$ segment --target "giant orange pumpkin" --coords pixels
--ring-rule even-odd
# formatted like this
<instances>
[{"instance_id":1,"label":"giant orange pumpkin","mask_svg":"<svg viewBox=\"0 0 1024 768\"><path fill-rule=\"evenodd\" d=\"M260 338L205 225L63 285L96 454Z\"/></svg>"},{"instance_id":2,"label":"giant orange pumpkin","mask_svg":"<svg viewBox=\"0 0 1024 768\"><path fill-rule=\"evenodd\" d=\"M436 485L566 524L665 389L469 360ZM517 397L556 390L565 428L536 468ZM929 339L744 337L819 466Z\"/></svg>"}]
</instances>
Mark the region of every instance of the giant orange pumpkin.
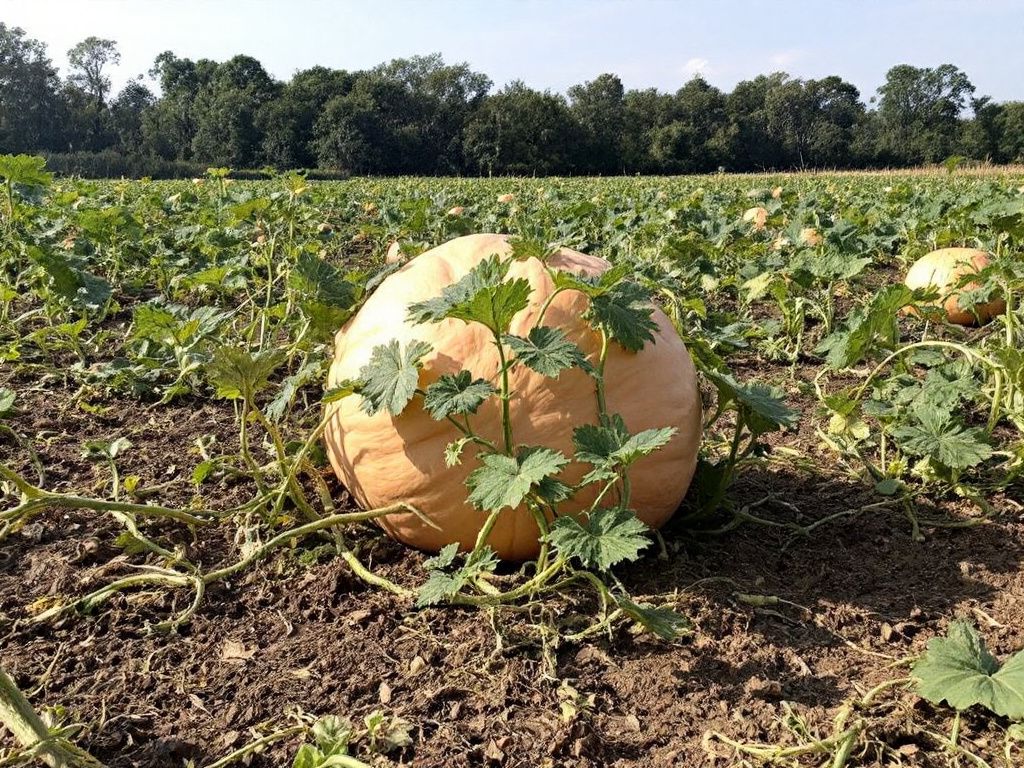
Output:
<instances>
[{"instance_id":1,"label":"giant orange pumpkin","mask_svg":"<svg viewBox=\"0 0 1024 768\"><path fill-rule=\"evenodd\" d=\"M959 293L951 292L963 277L981 270L989 264L989 254L985 251L968 248L946 248L931 252L920 258L911 266L905 279L905 285L912 289L928 289L938 291L944 299L941 308L949 322L961 325L985 324L993 317L1005 311L1005 301L1001 298L995 298L988 302L971 307L962 307L959 302ZM927 315L940 315L939 306L925 310ZM972 290L978 287L978 283L969 283L964 289ZM918 314L915 308L907 307L904 312Z\"/></svg>"},{"instance_id":2,"label":"giant orange pumpkin","mask_svg":"<svg viewBox=\"0 0 1024 768\"><path fill-rule=\"evenodd\" d=\"M433 552L453 541L470 550L487 515L467 503L466 475L479 464L471 448L458 466L448 468L444 459L446 445L462 436L448 421L434 421L417 397L397 418L384 411L368 417L355 396L331 403L325 436L330 460L340 479L360 504L368 509L405 501L429 516L439 527L436 531L414 515L400 512L379 520L390 535L410 545ZM497 384L499 361L493 339L485 327L452 319L420 326L405 320L409 304L435 297L489 255L509 256L511 248L504 236L484 234L458 238L420 255L387 278L337 335L329 385L356 378L376 347L397 338L404 348L415 339L428 342L433 349L424 358L418 386L424 388L440 377L466 369ZM665 447L631 466L632 506L644 522L655 527L665 523L681 503L694 472L701 433L701 404L692 360L668 318L657 309L655 340L635 354L610 343L605 370L607 412L621 414L632 433L655 427L676 427L678 431ZM573 428L599 420L592 378L579 369L567 369L553 380L519 365L511 373L511 420L516 444L550 447L571 458ZM590 300L579 291L564 291L553 299L543 324L558 327L595 363L599 355L600 337L582 317ZM527 559L539 551L538 530L527 509L503 510L487 542L504 559ZM513 318L511 333L525 336L535 324L543 301L553 292L553 283L539 260L531 258L513 263L506 279L526 278L531 286L530 304ZM609 267L607 261L563 248L547 262L558 269L595 276ZM502 441L500 407L495 397L485 402L471 422L478 433L494 441ZM559 508L563 512L579 512L594 498L592 485ZM560 475L565 482L576 483L590 466L572 463Z\"/></svg>"}]
</instances>

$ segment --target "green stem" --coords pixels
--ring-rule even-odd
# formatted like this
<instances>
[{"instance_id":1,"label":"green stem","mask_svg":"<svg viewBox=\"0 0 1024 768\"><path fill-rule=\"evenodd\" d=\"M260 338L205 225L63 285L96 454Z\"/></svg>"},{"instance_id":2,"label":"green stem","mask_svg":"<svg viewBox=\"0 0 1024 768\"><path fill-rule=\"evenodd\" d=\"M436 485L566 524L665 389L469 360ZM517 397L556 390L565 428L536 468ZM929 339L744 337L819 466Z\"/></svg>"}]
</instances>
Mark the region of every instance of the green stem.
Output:
<instances>
[{"instance_id":1,"label":"green stem","mask_svg":"<svg viewBox=\"0 0 1024 768\"><path fill-rule=\"evenodd\" d=\"M340 525L367 521L399 512L409 512L422 517L422 513L406 503L398 503L384 507L360 512L338 514L322 518L283 532L269 540L232 565L208 573L203 576L203 581L207 585L231 576L266 556L277 547L308 534Z\"/></svg>"},{"instance_id":2,"label":"green stem","mask_svg":"<svg viewBox=\"0 0 1024 768\"><path fill-rule=\"evenodd\" d=\"M101 767L102 764L86 752L51 734L48 728L23 694L4 670L0 668L0 720L20 743L52 768L69 768L76 765Z\"/></svg>"},{"instance_id":3,"label":"green stem","mask_svg":"<svg viewBox=\"0 0 1024 768\"><path fill-rule=\"evenodd\" d=\"M565 288L557 288L549 294L542 305L535 324L535 328L541 326L546 314L554 299L557 295L567 289ZM554 279L555 270L548 268L549 277L550 275L553 281Z\"/></svg>"},{"instance_id":4,"label":"green stem","mask_svg":"<svg viewBox=\"0 0 1024 768\"><path fill-rule=\"evenodd\" d=\"M501 388L500 397L502 405L502 421L505 449L506 455L514 456L514 444L512 430L510 410L510 398L509 367L507 362L503 345L499 334L494 331L494 337L498 352L501 371Z\"/></svg>"},{"instance_id":5,"label":"green stem","mask_svg":"<svg viewBox=\"0 0 1024 768\"><path fill-rule=\"evenodd\" d=\"M929 340L909 344L891 353L876 366L861 385L855 392L852 399L856 401L860 400L869 385L874 379L879 374L894 360L908 352L923 348L935 347L949 349L960 353L969 359L983 364L992 369L998 369L1000 366L988 358L981 355L972 349L961 344L937 340Z\"/></svg>"},{"instance_id":6,"label":"green stem","mask_svg":"<svg viewBox=\"0 0 1024 768\"><path fill-rule=\"evenodd\" d=\"M468 561L474 560L482 550L486 543L500 514L500 510L491 510L483 525L478 533L473 549L469 556Z\"/></svg>"},{"instance_id":7,"label":"green stem","mask_svg":"<svg viewBox=\"0 0 1024 768\"><path fill-rule=\"evenodd\" d=\"M491 606L514 601L532 594L545 585L548 580L562 569L568 561L563 557L559 557L543 571L538 573L528 581L516 588L496 595L470 595L458 594L453 597L452 602L456 604L464 604L480 606ZM556 589L573 582L579 578L575 575L552 585L550 589Z\"/></svg>"},{"instance_id":8,"label":"green stem","mask_svg":"<svg viewBox=\"0 0 1024 768\"><path fill-rule=\"evenodd\" d=\"M240 439L240 453L248 469L260 495L263 496L267 494L266 488L263 482L261 471L254 459L249 448L248 441L248 418L251 407L247 401L243 399L241 408Z\"/></svg>"},{"instance_id":9,"label":"green stem","mask_svg":"<svg viewBox=\"0 0 1024 768\"><path fill-rule=\"evenodd\" d=\"M605 395L605 390L604 373L608 349L608 336L605 330L601 328L601 346L598 364L595 371L596 389L596 395L598 402L598 407L599 415L605 417L608 415Z\"/></svg>"},{"instance_id":10,"label":"green stem","mask_svg":"<svg viewBox=\"0 0 1024 768\"><path fill-rule=\"evenodd\" d=\"M199 517L183 510L135 503L106 501L70 495L43 492L43 494L25 501L15 507L0 514L0 522L13 520L34 514L47 508L78 509L88 509L100 512L120 512L156 518L168 518L191 525L204 525L219 519L223 516L212 512L210 517Z\"/></svg>"},{"instance_id":11,"label":"green stem","mask_svg":"<svg viewBox=\"0 0 1024 768\"><path fill-rule=\"evenodd\" d=\"M230 753L226 756L207 765L202 768L224 768L250 754L256 752L273 743L296 735L308 733L309 728L304 725L296 725L272 733L253 741ZM341 762L333 763L343 768L351 768L351 764L347 767Z\"/></svg>"}]
</instances>

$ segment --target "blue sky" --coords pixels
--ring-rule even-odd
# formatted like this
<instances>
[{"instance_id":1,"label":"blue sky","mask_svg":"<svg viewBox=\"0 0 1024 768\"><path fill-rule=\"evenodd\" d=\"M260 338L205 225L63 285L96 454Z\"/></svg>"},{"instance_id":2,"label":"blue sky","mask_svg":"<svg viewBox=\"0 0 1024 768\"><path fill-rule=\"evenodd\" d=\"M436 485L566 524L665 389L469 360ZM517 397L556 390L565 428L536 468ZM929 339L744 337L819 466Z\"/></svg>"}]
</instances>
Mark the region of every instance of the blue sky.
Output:
<instances>
[{"instance_id":1,"label":"blue sky","mask_svg":"<svg viewBox=\"0 0 1024 768\"><path fill-rule=\"evenodd\" d=\"M866 101L884 80L886 69L900 62L929 67L952 62L968 74L978 91L999 101L1024 100L1024 0L766 0L754 1L613 0L297 0L0 0L0 19L47 43L52 60L64 71L66 50L89 34L117 40L122 54L121 64L112 74L116 91L129 77L147 71L157 53L169 49L181 56L222 60L241 52L257 57L274 76L286 80L297 70L318 64L345 69L367 68L394 57L441 52L448 62L466 61L500 85L517 78L536 88L560 91L607 71L619 74L627 88L652 87L672 92L697 72L722 89L762 73L781 70L803 79L837 74L854 83Z\"/></svg>"}]
</instances>

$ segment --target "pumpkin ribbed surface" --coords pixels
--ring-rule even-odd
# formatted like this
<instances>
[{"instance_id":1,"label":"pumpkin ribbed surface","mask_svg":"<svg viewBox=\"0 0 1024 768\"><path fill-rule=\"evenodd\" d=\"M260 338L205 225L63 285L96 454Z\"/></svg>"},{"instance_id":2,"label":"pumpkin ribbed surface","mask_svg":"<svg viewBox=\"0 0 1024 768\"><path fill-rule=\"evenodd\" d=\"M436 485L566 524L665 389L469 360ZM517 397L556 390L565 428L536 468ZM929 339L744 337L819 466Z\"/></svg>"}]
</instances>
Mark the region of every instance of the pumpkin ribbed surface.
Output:
<instances>
[{"instance_id":1,"label":"pumpkin ribbed surface","mask_svg":"<svg viewBox=\"0 0 1024 768\"><path fill-rule=\"evenodd\" d=\"M920 258L911 266L905 279L905 285L912 289L936 289L945 297L942 307L949 322L961 325L985 324L993 317L1005 311L1005 301L1000 297L971 308L959 305L959 292L948 293L964 276L982 270L989 262L989 254L985 251L968 248L946 248L931 252ZM978 283L968 283L965 290L978 288ZM917 314L913 308L908 308L908 312ZM934 310L938 314L938 305Z\"/></svg>"},{"instance_id":2,"label":"pumpkin ribbed surface","mask_svg":"<svg viewBox=\"0 0 1024 768\"><path fill-rule=\"evenodd\" d=\"M445 447L461 435L450 422L433 420L417 397L397 418L382 410L371 417L361 410L358 395L331 403L325 437L330 460L340 479L362 507L375 508L403 501L426 513L441 530L434 530L410 513L393 514L379 520L390 535L414 547L435 551L452 541L470 549L487 515L468 504L465 478L479 464L471 447L460 465L448 468L444 460ZM413 324L406 320L408 305L437 296L489 255L509 256L512 249L503 235L475 235L458 238L418 256L388 278L337 335L329 385L356 378L376 347L397 338L404 348L415 339L431 344L418 380L420 388L463 368L497 384L499 360L492 336L484 327L452 319L433 324ZM701 404L692 360L668 318L657 309L655 342L632 354L611 341L605 370L607 412L620 414L631 432L670 425L679 431L664 448L638 461L631 469L632 506L646 523L657 528L675 512L687 490L695 468L701 433ZM554 380L520 365L511 371L511 422L517 445L545 446L573 456L572 433L575 426L598 422L593 380L580 369L566 369ZM553 298L543 324L560 328L594 363L599 357L600 337L582 317L590 301L581 292L568 290ZM536 555L539 547L537 526L525 508L501 512L488 542L502 559L525 559ZM510 332L524 337L535 324L542 304L555 288L541 261L533 258L513 263L506 279L527 278L531 287L530 304L513 318ZM610 266L603 260L564 248L549 259L550 266L575 273L599 274ZM499 444L502 436L500 406L493 397L471 419L477 432ZM562 512L576 512L595 497L590 486L559 507ZM589 466L572 463L560 475L567 483L577 482Z\"/></svg>"}]
</instances>

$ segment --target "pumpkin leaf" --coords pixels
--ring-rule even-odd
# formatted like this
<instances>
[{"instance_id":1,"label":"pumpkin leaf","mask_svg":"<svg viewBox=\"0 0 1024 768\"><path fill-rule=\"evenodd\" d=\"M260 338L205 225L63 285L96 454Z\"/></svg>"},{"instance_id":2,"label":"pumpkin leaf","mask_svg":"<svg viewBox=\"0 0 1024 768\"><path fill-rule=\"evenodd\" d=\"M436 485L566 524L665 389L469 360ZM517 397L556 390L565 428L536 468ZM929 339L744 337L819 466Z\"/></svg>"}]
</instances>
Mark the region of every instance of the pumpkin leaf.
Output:
<instances>
[{"instance_id":1,"label":"pumpkin leaf","mask_svg":"<svg viewBox=\"0 0 1024 768\"><path fill-rule=\"evenodd\" d=\"M649 529L631 510L619 508L599 508L591 513L586 522L582 523L570 516L557 517L553 523L548 537L551 544L564 556L578 558L586 568L604 571L621 562L636 560L642 550L651 543L647 535Z\"/></svg>"},{"instance_id":2,"label":"pumpkin leaf","mask_svg":"<svg viewBox=\"0 0 1024 768\"><path fill-rule=\"evenodd\" d=\"M351 281L335 266L311 253L304 251L299 254L295 266L289 276L290 285L302 296L344 310L350 309L359 299L362 289L355 283Z\"/></svg>"},{"instance_id":3,"label":"pumpkin leaf","mask_svg":"<svg viewBox=\"0 0 1024 768\"><path fill-rule=\"evenodd\" d=\"M605 294L628 274L630 270L627 264L618 264L598 275L594 276L583 273L576 274L566 271L557 271L553 277L556 288L576 290L581 292L592 299L597 296Z\"/></svg>"},{"instance_id":4,"label":"pumpkin leaf","mask_svg":"<svg viewBox=\"0 0 1024 768\"><path fill-rule=\"evenodd\" d=\"M336 386L326 389L321 399L322 404L326 404L338 401L357 392L361 383L350 380L344 380Z\"/></svg>"},{"instance_id":5,"label":"pumpkin leaf","mask_svg":"<svg viewBox=\"0 0 1024 768\"><path fill-rule=\"evenodd\" d=\"M531 328L527 338L509 334L502 337L502 341L514 352L517 361L522 363L531 369L547 377L556 378L562 370L573 367L589 369L589 364L579 347L565 336L564 332L557 328L545 326Z\"/></svg>"},{"instance_id":6,"label":"pumpkin leaf","mask_svg":"<svg viewBox=\"0 0 1024 768\"><path fill-rule=\"evenodd\" d=\"M514 315L528 306L531 289L528 281L521 278L505 281L510 265L495 255L484 259L460 280L444 288L441 296L412 304L408 310L408 319L415 323L438 322L450 318L483 324L497 335L506 331Z\"/></svg>"},{"instance_id":7,"label":"pumpkin leaf","mask_svg":"<svg viewBox=\"0 0 1024 768\"><path fill-rule=\"evenodd\" d=\"M11 415L14 411L14 406L17 395L14 390L4 387L0 387L0 418L5 418Z\"/></svg>"},{"instance_id":8,"label":"pumpkin leaf","mask_svg":"<svg viewBox=\"0 0 1024 768\"><path fill-rule=\"evenodd\" d=\"M574 429L575 460L593 464L595 469L583 478L584 484L616 477L616 467L627 467L640 458L657 450L669 442L677 430L673 428L648 429L634 435L630 435L620 415L616 414L603 419L602 425L584 425Z\"/></svg>"},{"instance_id":9,"label":"pumpkin leaf","mask_svg":"<svg viewBox=\"0 0 1024 768\"><path fill-rule=\"evenodd\" d=\"M451 543L441 548L437 555L427 559L423 563L424 568L428 570L442 570L448 568L454 563L459 551L459 547L458 543Z\"/></svg>"},{"instance_id":10,"label":"pumpkin leaf","mask_svg":"<svg viewBox=\"0 0 1024 768\"><path fill-rule=\"evenodd\" d=\"M279 350L266 350L254 356L247 350L239 347L221 346L215 351L212 359L206 366L207 376L215 388L217 396L226 399L240 399L251 403L256 395L269 385L269 380L275 371L284 361L286 356L284 352Z\"/></svg>"},{"instance_id":11,"label":"pumpkin leaf","mask_svg":"<svg viewBox=\"0 0 1024 768\"><path fill-rule=\"evenodd\" d=\"M672 640L677 638L692 627L692 623L684 616L669 608L659 608L647 604L637 603L625 596L616 595L615 599L618 607L624 613L646 629L664 640Z\"/></svg>"},{"instance_id":12,"label":"pumpkin leaf","mask_svg":"<svg viewBox=\"0 0 1024 768\"><path fill-rule=\"evenodd\" d=\"M711 371L706 374L718 389L719 409L723 410L732 403L752 433L759 435L785 428L796 427L799 413L786 405L781 389L756 382L748 382L741 384L729 374Z\"/></svg>"},{"instance_id":13,"label":"pumpkin leaf","mask_svg":"<svg viewBox=\"0 0 1024 768\"><path fill-rule=\"evenodd\" d=\"M102 278L73 266L69 260L57 252L44 250L36 246L31 246L28 250L31 259L42 268L48 279L49 289L69 303L90 308L102 307L112 296L112 286Z\"/></svg>"},{"instance_id":14,"label":"pumpkin leaf","mask_svg":"<svg viewBox=\"0 0 1024 768\"><path fill-rule=\"evenodd\" d=\"M494 332L499 334L508 328L515 314L527 307L531 288L527 280L519 278L495 287L489 287L477 293L470 301L454 306L449 313L450 317L470 322L479 322Z\"/></svg>"},{"instance_id":15,"label":"pumpkin leaf","mask_svg":"<svg viewBox=\"0 0 1024 768\"><path fill-rule=\"evenodd\" d=\"M24 154L8 155L0 155L0 177L12 183L28 187L45 187L50 185L53 177L51 173L45 170L46 160L43 156L32 156Z\"/></svg>"},{"instance_id":16,"label":"pumpkin leaf","mask_svg":"<svg viewBox=\"0 0 1024 768\"><path fill-rule=\"evenodd\" d=\"M930 640L925 653L913 667L913 674L918 680L918 691L922 697L934 703L945 702L960 711L979 704L998 715L1015 720L1024 720L1024 651L1018 652L1001 666L987 649L983 640L974 628L965 622L959 621L951 624L946 636Z\"/></svg>"},{"instance_id":17,"label":"pumpkin leaf","mask_svg":"<svg viewBox=\"0 0 1024 768\"><path fill-rule=\"evenodd\" d=\"M393 416L399 415L411 400L417 389L421 360L432 348L424 341L414 341L403 351L398 341L393 339L386 345L378 345L372 351L369 363L360 370L360 381L359 394L363 397L361 407L369 416L385 409Z\"/></svg>"},{"instance_id":18,"label":"pumpkin leaf","mask_svg":"<svg viewBox=\"0 0 1024 768\"><path fill-rule=\"evenodd\" d=\"M308 252L301 252L289 278L289 284L299 297L299 305L312 326L324 335L329 336L347 320L362 294L362 288L348 279L333 265Z\"/></svg>"},{"instance_id":19,"label":"pumpkin leaf","mask_svg":"<svg viewBox=\"0 0 1024 768\"><path fill-rule=\"evenodd\" d=\"M913 455L926 457L954 470L963 470L981 463L992 456L992 448L982 440L981 428L968 428L955 424L950 414L924 408L915 410L919 423L898 427L892 431L903 450Z\"/></svg>"},{"instance_id":20,"label":"pumpkin leaf","mask_svg":"<svg viewBox=\"0 0 1024 768\"><path fill-rule=\"evenodd\" d=\"M868 305L852 312L844 327L827 336L814 351L818 354L825 355L828 366L835 370L845 369L868 356L893 349L898 340L898 326L896 319L901 308L913 302L914 293L903 285L894 285L884 288L874 296Z\"/></svg>"},{"instance_id":21,"label":"pumpkin leaf","mask_svg":"<svg viewBox=\"0 0 1024 768\"><path fill-rule=\"evenodd\" d=\"M417 590L417 605L423 607L440 603L459 592L462 588L482 573L494 571L499 562L492 549L486 546L471 557L459 568L451 572L445 572L453 566L458 555L459 544L453 543L442 548L438 555L425 561L424 566L429 572L427 581Z\"/></svg>"},{"instance_id":22,"label":"pumpkin leaf","mask_svg":"<svg viewBox=\"0 0 1024 768\"><path fill-rule=\"evenodd\" d=\"M461 464L461 455L466 446L472 440L466 436L457 440L447 444L445 451L445 465L450 468Z\"/></svg>"},{"instance_id":23,"label":"pumpkin leaf","mask_svg":"<svg viewBox=\"0 0 1024 768\"><path fill-rule=\"evenodd\" d=\"M331 715L320 718L312 727L311 734L320 750L327 756L347 754L348 747L354 736L354 729L352 724L349 720L336 716Z\"/></svg>"},{"instance_id":24,"label":"pumpkin leaf","mask_svg":"<svg viewBox=\"0 0 1024 768\"><path fill-rule=\"evenodd\" d=\"M321 379L323 372L323 362L319 360L308 360L295 373L288 376L284 379L277 394L264 410L270 420L276 423L280 423L288 412L300 388Z\"/></svg>"},{"instance_id":25,"label":"pumpkin leaf","mask_svg":"<svg viewBox=\"0 0 1024 768\"><path fill-rule=\"evenodd\" d=\"M554 477L549 476L544 478L536 484L535 491L539 497L549 504L557 504L567 500L573 496L574 492L573 488Z\"/></svg>"},{"instance_id":26,"label":"pumpkin leaf","mask_svg":"<svg viewBox=\"0 0 1024 768\"><path fill-rule=\"evenodd\" d=\"M424 399L424 406L434 419L442 420L453 414L475 413L481 404L497 391L494 386L482 378L474 379L469 371L463 370L455 374L443 374L437 381L427 387Z\"/></svg>"},{"instance_id":27,"label":"pumpkin leaf","mask_svg":"<svg viewBox=\"0 0 1024 768\"><path fill-rule=\"evenodd\" d=\"M652 316L654 309L649 292L639 284L627 280L615 284L607 291L591 298L591 304L586 314L594 323L627 350L636 352L643 348L645 343L654 341L653 332L659 328Z\"/></svg>"},{"instance_id":28,"label":"pumpkin leaf","mask_svg":"<svg viewBox=\"0 0 1024 768\"><path fill-rule=\"evenodd\" d=\"M516 457L499 454L482 454L481 459L482 466L472 471L466 481L466 486L470 489L469 500L478 509L493 511L507 507L515 508L520 505L532 489L548 478L556 474L569 460L559 452L545 447L528 447L520 450Z\"/></svg>"}]
</instances>

